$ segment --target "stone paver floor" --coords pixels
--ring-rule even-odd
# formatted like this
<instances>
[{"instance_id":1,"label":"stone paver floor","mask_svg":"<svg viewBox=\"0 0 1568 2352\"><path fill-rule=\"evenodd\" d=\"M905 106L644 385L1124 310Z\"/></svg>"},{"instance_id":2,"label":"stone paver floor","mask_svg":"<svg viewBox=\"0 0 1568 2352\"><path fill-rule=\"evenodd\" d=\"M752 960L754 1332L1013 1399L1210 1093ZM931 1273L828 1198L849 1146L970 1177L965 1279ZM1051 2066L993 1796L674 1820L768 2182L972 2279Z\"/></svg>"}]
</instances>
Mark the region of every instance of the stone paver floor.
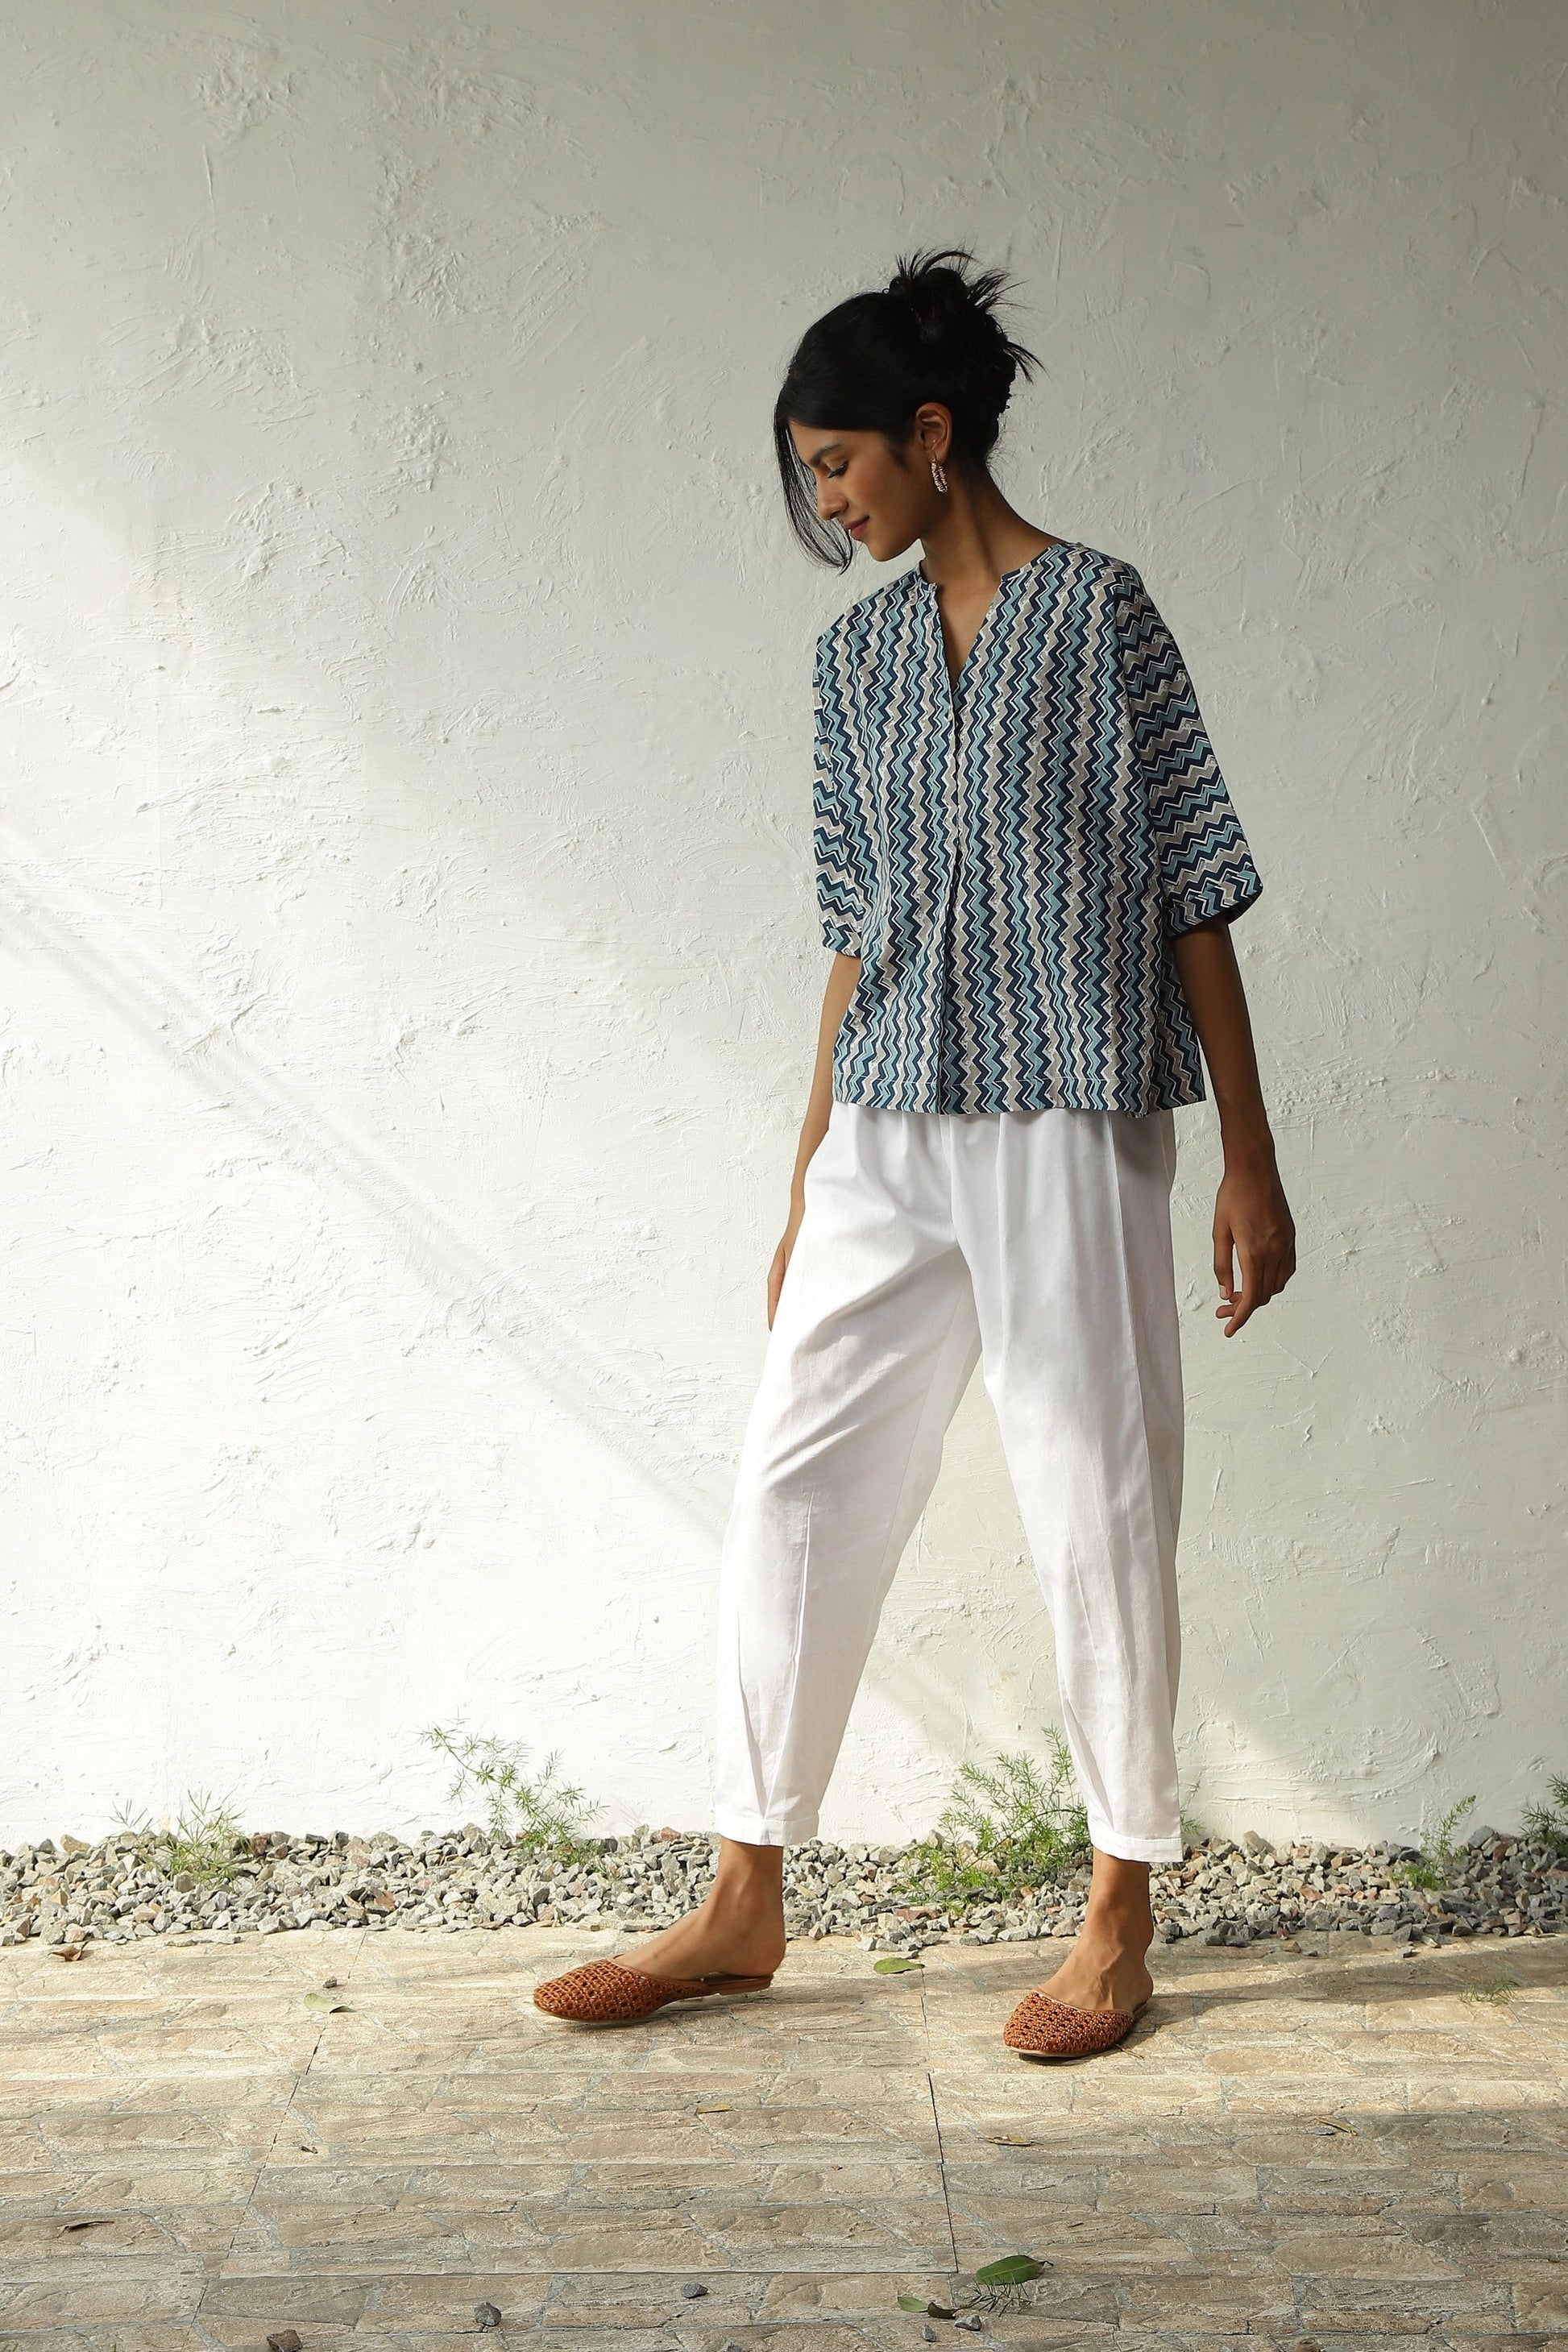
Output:
<instances>
[{"instance_id":1,"label":"stone paver floor","mask_svg":"<svg viewBox=\"0 0 1568 2352\"><path fill-rule=\"evenodd\" d=\"M0 1953L0 2346L143 2352L264 2347L268 2333L292 2326L309 2352L352 2341L457 2349L482 2300L500 2308L504 2344L624 2352L817 2352L924 2346L921 2320L897 2310L900 2291L944 2299L959 2275L1011 2251L1049 2262L1025 2310L988 2316L979 2336L931 2319L936 2341L960 2346L1349 2347L1501 2337L1542 2345L1568 2336L1568 1937L1486 1942L1405 1958L1373 1943L1315 1959L1267 1948L1156 1950L1157 2000L1121 2051L1068 2065L1029 2064L1001 2044L1003 2019L1064 1948L1043 1943L933 1951L921 1973L880 1978L858 1944L795 1944L770 1995L670 2011L629 2030L573 2029L532 2009L531 1984L610 1944L584 1932L534 1927L453 1937L308 1931L229 1946L142 1944L63 1964L28 1947ZM327 2014L304 2001L331 1974L348 2008Z\"/></svg>"}]
</instances>

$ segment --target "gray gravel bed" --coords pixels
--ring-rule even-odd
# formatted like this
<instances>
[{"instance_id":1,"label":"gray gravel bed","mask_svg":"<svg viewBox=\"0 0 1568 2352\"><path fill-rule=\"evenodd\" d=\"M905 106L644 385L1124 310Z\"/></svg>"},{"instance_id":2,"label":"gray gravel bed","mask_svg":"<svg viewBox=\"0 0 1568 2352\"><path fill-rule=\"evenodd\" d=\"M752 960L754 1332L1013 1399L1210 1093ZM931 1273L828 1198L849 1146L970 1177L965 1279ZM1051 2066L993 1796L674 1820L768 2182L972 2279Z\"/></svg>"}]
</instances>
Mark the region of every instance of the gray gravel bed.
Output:
<instances>
[{"instance_id":1,"label":"gray gravel bed","mask_svg":"<svg viewBox=\"0 0 1568 2352\"><path fill-rule=\"evenodd\" d=\"M700 1901L711 1883L717 1839L646 1827L600 1843L590 1861L570 1868L540 1860L473 1825L407 1843L394 1835L253 1835L228 1884L216 1888L171 1873L167 1854L138 1861L132 1838L45 1840L0 1855L0 1945L119 1943L165 1935L267 1936L309 1926L458 1933L539 1921L636 1932L670 1925ZM1488 1830L1475 1833L1441 1888L1413 1887L1402 1875L1414 1849L1300 1843L1277 1849L1249 1832L1239 1843L1216 1835L1189 1848L1182 1864L1154 1868L1152 1887L1157 1940L1244 1945L1267 1937L1291 1943L1355 1934L1416 1941L1549 1934L1565 1927L1568 1861L1552 1848ZM1071 1935L1081 1922L1089 1883L1087 1868L1025 1895L1000 1899L983 1893L939 1905L913 1900L899 1883L905 1847L816 1842L790 1848L785 1865L786 1921L792 1937L853 1936L876 1952L912 1952L946 1941L978 1944Z\"/></svg>"}]
</instances>

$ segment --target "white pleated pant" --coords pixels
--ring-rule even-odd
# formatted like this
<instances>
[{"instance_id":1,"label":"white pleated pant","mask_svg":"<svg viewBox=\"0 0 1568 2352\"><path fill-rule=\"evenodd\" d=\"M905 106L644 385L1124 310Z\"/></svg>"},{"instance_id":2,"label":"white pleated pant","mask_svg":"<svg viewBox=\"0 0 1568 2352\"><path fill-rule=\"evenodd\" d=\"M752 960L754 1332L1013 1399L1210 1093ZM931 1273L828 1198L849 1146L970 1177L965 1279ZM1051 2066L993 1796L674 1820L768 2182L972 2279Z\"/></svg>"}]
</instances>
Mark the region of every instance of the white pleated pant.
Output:
<instances>
[{"instance_id":1,"label":"white pleated pant","mask_svg":"<svg viewBox=\"0 0 1568 2352\"><path fill-rule=\"evenodd\" d=\"M1062 1716L1096 1848L1133 1861L1179 1861L1182 1848L1173 1726L1180 1654L1174 1568L1182 1481L1184 1407L1169 1212L1176 1160L1173 1115L1056 1108L978 1114L925 1114L835 1101L804 1180L805 1204L743 1439L721 1566L713 1819L720 1834L754 1844L789 1844L812 1838L888 1589L937 1478L946 1431L980 1359L1055 1639Z\"/></svg>"}]
</instances>

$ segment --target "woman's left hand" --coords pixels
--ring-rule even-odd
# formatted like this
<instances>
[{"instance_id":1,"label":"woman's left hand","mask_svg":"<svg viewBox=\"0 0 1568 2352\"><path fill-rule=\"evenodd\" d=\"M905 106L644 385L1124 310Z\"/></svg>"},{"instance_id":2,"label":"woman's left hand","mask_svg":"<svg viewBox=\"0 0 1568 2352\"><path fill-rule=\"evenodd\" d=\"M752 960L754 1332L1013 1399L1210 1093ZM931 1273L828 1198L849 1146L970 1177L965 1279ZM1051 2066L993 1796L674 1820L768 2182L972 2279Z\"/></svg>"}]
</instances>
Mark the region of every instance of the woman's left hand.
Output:
<instances>
[{"instance_id":1,"label":"woman's left hand","mask_svg":"<svg viewBox=\"0 0 1568 2352\"><path fill-rule=\"evenodd\" d=\"M1226 1151L1225 1171L1217 1194L1214 1223L1214 1266L1222 1297L1215 1316L1226 1319L1223 1336L1231 1337L1258 1307L1276 1296L1295 1271L1295 1229L1271 1145ZM1233 1252L1240 1265L1241 1282L1238 1290L1234 1276Z\"/></svg>"}]
</instances>

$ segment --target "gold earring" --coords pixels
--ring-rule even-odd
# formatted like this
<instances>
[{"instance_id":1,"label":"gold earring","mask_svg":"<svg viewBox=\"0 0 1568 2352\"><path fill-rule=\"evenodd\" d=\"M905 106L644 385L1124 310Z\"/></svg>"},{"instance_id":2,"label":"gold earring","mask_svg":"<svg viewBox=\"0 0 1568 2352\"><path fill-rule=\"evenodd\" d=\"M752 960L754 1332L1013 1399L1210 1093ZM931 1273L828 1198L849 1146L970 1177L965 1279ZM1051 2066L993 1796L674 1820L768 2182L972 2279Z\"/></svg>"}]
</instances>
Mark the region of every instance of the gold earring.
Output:
<instances>
[{"instance_id":1,"label":"gold earring","mask_svg":"<svg viewBox=\"0 0 1568 2352\"><path fill-rule=\"evenodd\" d=\"M946 492L948 486L945 469L938 461L932 459L931 468L934 483L939 492Z\"/></svg>"}]
</instances>

